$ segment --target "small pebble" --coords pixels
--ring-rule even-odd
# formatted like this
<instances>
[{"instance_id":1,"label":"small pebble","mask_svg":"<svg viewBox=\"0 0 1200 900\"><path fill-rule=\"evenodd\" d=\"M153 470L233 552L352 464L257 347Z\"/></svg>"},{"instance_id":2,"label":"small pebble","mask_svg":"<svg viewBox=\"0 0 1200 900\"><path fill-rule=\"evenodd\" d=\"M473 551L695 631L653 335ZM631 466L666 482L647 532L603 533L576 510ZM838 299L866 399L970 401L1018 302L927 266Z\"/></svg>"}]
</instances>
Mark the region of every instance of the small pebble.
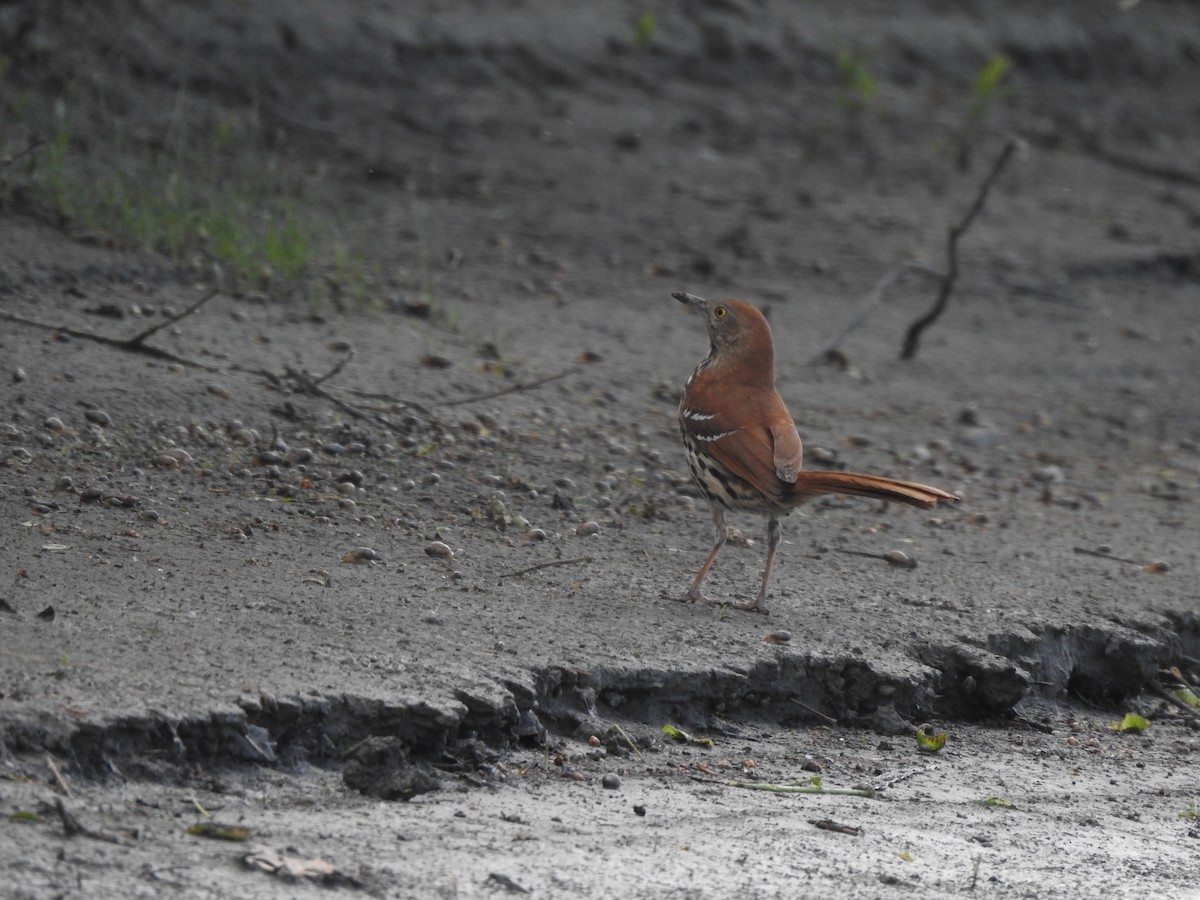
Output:
<instances>
[{"instance_id":1,"label":"small pebble","mask_svg":"<svg viewBox=\"0 0 1200 900\"><path fill-rule=\"evenodd\" d=\"M242 427L234 430L230 435L230 439L235 445L246 446L256 443L258 439L258 434L252 429Z\"/></svg>"},{"instance_id":2,"label":"small pebble","mask_svg":"<svg viewBox=\"0 0 1200 900\"><path fill-rule=\"evenodd\" d=\"M601 783L604 788L611 790L615 790L621 788L621 781L618 775L614 773L606 773L602 778Z\"/></svg>"},{"instance_id":3,"label":"small pebble","mask_svg":"<svg viewBox=\"0 0 1200 900\"><path fill-rule=\"evenodd\" d=\"M906 554L902 551L894 549L886 552L883 557L888 563L894 566L902 568L915 568L917 564L916 560Z\"/></svg>"}]
</instances>

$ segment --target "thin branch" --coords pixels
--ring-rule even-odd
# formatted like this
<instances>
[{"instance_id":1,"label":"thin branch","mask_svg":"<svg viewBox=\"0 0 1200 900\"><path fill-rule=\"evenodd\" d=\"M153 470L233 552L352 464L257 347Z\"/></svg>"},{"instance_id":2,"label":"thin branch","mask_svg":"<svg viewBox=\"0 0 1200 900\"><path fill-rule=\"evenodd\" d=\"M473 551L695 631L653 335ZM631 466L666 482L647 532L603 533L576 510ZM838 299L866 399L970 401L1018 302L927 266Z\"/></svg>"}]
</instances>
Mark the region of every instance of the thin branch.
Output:
<instances>
[{"instance_id":1,"label":"thin branch","mask_svg":"<svg viewBox=\"0 0 1200 900\"><path fill-rule=\"evenodd\" d=\"M1157 179L1168 183L1195 187L1200 186L1200 174L1127 155L1116 151L1106 149L1097 145L1083 147L1084 154L1091 156L1116 168Z\"/></svg>"},{"instance_id":2,"label":"thin branch","mask_svg":"<svg viewBox=\"0 0 1200 900\"><path fill-rule=\"evenodd\" d=\"M578 371L578 367L572 366L558 373L530 382L519 383L496 391L475 395L471 395L452 400L442 401L437 404L442 407L455 406L492 399L514 393L535 389L573 374Z\"/></svg>"},{"instance_id":3,"label":"thin branch","mask_svg":"<svg viewBox=\"0 0 1200 900\"><path fill-rule=\"evenodd\" d=\"M202 296L190 306L182 312L167 318L131 338L127 339L124 343L128 348L133 349L144 344L145 340L162 329L174 324L192 314L218 294L218 288L213 287L209 292Z\"/></svg>"},{"instance_id":4,"label":"thin branch","mask_svg":"<svg viewBox=\"0 0 1200 900\"><path fill-rule=\"evenodd\" d=\"M948 304L959 274L957 246L960 239L982 210L991 188L1018 147L1016 138L1010 138L1003 147L991 170L982 183L971 206L962 219L947 231L947 265L935 303L929 311L910 326L905 338L900 358L904 360L910 359L916 355L922 333L938 319Z\"/></svg>"},{"instance_id":5,"label":"thin branch","mask_svg":"<svg viewBox=\"0 0 1200 900\"><path fill-rule=\"evenodd\" d=\"M1073 552L1076 554L1089 556L1126 564L1139 565L1145 565L1145 563L1132 559L1120 557L1108 552L1080 547L1073 547Z\"/></svg>"},{"instance_id":6,"label":"thin branch","mask_svg":"<svg viewBox=\"0 0 1200 900\"><path fill-rule=\"evenodd\" d=\"M1148 685L1152 691L1175 706L1181 711L1195 721L1200 721L1200 711L1190 706L1156 683L1152 682Z\"/></svg>"},{"instance_id":7,"label":"thin branch","mask_svg":"<svg viewBox=\"0 0 1200 900\"><path fill-rule=\"evenodd\" d=\"M882 302L887 291L905 275L911 272L922 274L941 281L945 279L945 274L922 263L913 260L902 263L885 273L876 283L851 319L836 336L831 339L807 361L807 366L819 365L840 349L841 344L851 333L862 325Z\"/></svg>"},{"instance_id":8,"label":"thin branch","mask_svg":"<svg viewBox=\"0 0 1200 900\"><path fill-rule=\"evenodd\" d=\"M26 147L1 162L0 163L0 170L7 168L26 156L30 155L41 147L45 143L43 139L39 137L34 137Z\"/></svg>"},{"instance_id":9,"label":"thin branch","mask_svg":"<svg viewBox=\"0 0 1200 900\"><path fill-rule=\"evenodd\" d=\"M45 753L45 760L50 770L61 793L69 797L73 795L68 783L65 779L61 770L56 761L50 753Z\"/></svg>"},{"instance_id":10,"label":"thin branch","mask_svg":"<svg viewBox=\"0 0 1200 900\"><path fill-rule=\"evenodd\" d=\"M798 794L814 794L854 796L877 800L877 793L871 788L832 788L807 784L777 784L758 782L744 782L729 780L708 778L702 776L690 775L693 780L711 784L719 784L724 786L777 793Z\"/></svg>"},{"instance_id":11,"label":"thin branch","mask_svg":"<svg viewBox=\"0 0 1200 900\"><path fill-rule=\"evenodd\" d=\"M314 378L312 382L314 385L318 385L338 375L341 371L355 356L355 351L351 348L343 358L337 363L324 375Z\"/></svg>"},{"instance_id":12,"label":"thin branch","mask_svg":"<svg viewBox=\"0 0 1200 900\"><path fill-rule=\"evenodd\" d=\"M831 726L835 726L839 724L837 719L829 716L811 706L793 698L792 702L813 716L821 720L826 724Z\"/></svg>"},{"instance_id":13,"label":"thin branch","mask_svg":"<svg viewBox=\"0 0 1200 900\"><path fill-rule=\"evenodd\" d=\"M129 338L98 335L94 332L63 325L55 325L35 319L28 319L15 313L0 311L0 319L45 331L52 331L57 335L65 335L76 338L81 341L92 341L132 353L137 353L157 359L209 372L221 372L221 367L207 365L170 352L139 342L146 339L139 335Z\"/></svg>"},{"instance_id":14,"label":"thin branch","mask_svg":"<svg viewBox=\"0 0 1200 900\"><path fill-rule=\"evenodd\" d=\"M588 563L592 561L593 557L588 556L565 559L560 559L537 564L524 569L508 573L503 573L498 577L503 578L519 577L537 571L548 568L580 563Z\"/></svg>"}]
</instances>

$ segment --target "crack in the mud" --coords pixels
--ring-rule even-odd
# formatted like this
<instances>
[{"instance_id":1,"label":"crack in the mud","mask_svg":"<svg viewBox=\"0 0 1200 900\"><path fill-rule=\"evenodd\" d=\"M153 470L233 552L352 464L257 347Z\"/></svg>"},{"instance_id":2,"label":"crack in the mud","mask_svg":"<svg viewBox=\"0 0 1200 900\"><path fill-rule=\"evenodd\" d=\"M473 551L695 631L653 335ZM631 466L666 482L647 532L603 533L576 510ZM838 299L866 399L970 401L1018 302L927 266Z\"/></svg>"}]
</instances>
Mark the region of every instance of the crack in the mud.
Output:
<instances>
[{"instance_id":1,"label":"crack in the mud","mask_svg":"<svg viewBox=\"0 0 1200 900\"><path fill-rule=\"evenodd\" d=\"M1057 698L1069 695L1114 704L1140 692L1161 669L1195 653L1200 643L1200 615L1170 612L1153 635L1122 627L1041 625L986 637L977 643L917 646L911 666L881 666L856 655L826 657L786 651L741 670L713 668L691 670L602 666L586 670L552 665L528 672L529 679L461 688L453 699L403 698L388 700L351 695L288 697L257 695L205 713L178 716L159 709L90 723L11 717L2 726L3 744L13 753L48 751L63 756L76 771L88 777L169 777L186 766L257 764L294 769L309 763L339 763L351 746L384 735L410 756L432 766L453 767L464 746L500 748L553 731L564 735L590 731L615 718L654 724L676 722L692 727L719 727L720 720L747 717L787 726L823 717L887 732L905 728L907 720L931 717L971 719L1006 716L1025 698Z\"/></svg>"}]
</instances>

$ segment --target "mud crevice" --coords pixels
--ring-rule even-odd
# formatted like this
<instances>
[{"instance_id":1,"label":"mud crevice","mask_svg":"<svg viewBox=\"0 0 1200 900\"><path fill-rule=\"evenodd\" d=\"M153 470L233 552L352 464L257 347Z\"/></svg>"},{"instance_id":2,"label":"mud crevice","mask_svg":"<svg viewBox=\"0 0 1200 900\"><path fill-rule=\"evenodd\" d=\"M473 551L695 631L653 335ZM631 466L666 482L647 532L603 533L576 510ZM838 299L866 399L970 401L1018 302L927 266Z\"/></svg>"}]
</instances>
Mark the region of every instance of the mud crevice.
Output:
<instances>
[{"instance_id":1,"label":"mud crevice","mask_svg":"<svg viewBox=\"0 0 1200 900\"><path fill-rule=\"evenodd\" d=\"M1137 629L1115 624L1109 626L1036 624L1016 630L990 634L977 643L926 644L913 648L916 658L940 672L934 712L950 718L977 719L1007 714L1025 698L1056 700L1071 697L1103 705L1115 705L1141 692L1162 668L1177 664L1197 642L1200 626L1195 613L1167 614L1162 625Z\"/></svg>"},{"instance_id":2,"label":"mud crevice","mask_svg":"<svg viewBox=\"0 0 1200 900\"><path fill-rule=\"evenodd\" d=\"M887 732L899 731L924 718L976 719L1008 716L1022 700L1076 698L1113 705L1141 692L1160 669L1196 655L1200 640L1200 615L1169 613L1151 635L1123 626L1068 626L1041 624L988 636L976 643L926 644L913 648L911 660L868 660L865 656L805 654L786 650L741 669L714 667L690 669L609 665L585 669L552 665L528 671L528 679L479 683L456 691L453 697L384 699L349 695L282 697L255 695L201 713L178 714L163 709L117 714L93 722L68 722L42 714L10 714L0 725L0 743L11 753L51 752L84 777L177 777L197 767L260 765L296 770L310 764L339 765L348 749L367 739L384 735L424 764L451 768L463 757L478 758L480 746L500 750L517 743L543 740L547 732L574 736L618 720L720 730L724 721L750 719L788 726L827 720Z\"/></svg>"}]
</instances>

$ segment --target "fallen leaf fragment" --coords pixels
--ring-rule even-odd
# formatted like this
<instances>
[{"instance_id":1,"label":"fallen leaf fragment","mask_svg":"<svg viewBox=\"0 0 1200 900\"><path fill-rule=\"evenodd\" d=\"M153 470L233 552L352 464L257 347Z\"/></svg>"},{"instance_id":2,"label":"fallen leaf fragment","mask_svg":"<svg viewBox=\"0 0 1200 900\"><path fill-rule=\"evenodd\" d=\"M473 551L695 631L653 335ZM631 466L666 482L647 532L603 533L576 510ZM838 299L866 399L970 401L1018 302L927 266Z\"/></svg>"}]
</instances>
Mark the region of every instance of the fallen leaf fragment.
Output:
<instances>
[{"instance_id":1,"label":"fallen leaf fragment","mask_svg":"<svg viewBox=\"0 0 1200 900\"><path fill-rule=\"evenodd\" d=\"M1119 722L1111 723L1109 728L1120 733L1139 733L1146 730L1149 726L1149 721L1143 717L1135 714L1129 713Z\"/></svg>"},{"instance_id":2,"label":"fallen leaf fragment","mask_svg":"<svg viewBox=\"0 0 1200 900\"><path fill-rule=\"evenodd\" d=\"M714 741L709 738L696 738L679 728L670 724L664 724L661 729L666 736L680 743L691 743L711 748L715 747Z\"/></svg>"},{"instance_id":3,"label":"fallen leaf fragment","mask_svg":"<svg viewBox=\"0 0 1200 900\"><path fill-rule=\"evenodd\" d=\"M243 857L243 864L249 868L256 869L289 881L308 881L328 885L362 886L360 880L350 875L323 859L307 859L285 855L269 847L261 846L254 848Z\"/></svg>"},{"instance_id":4,"label":"fallen leaf fragment","mask_svg":"<svg viewBox=\"0 0 1200 900\"><path fill-rule=\"evenodd\" d=\"M1194 709L1200 709L1200 698L1189 687L1178 687L1168 692L1182 703L1187 706Z\"/></svg>"}]
</instances>

